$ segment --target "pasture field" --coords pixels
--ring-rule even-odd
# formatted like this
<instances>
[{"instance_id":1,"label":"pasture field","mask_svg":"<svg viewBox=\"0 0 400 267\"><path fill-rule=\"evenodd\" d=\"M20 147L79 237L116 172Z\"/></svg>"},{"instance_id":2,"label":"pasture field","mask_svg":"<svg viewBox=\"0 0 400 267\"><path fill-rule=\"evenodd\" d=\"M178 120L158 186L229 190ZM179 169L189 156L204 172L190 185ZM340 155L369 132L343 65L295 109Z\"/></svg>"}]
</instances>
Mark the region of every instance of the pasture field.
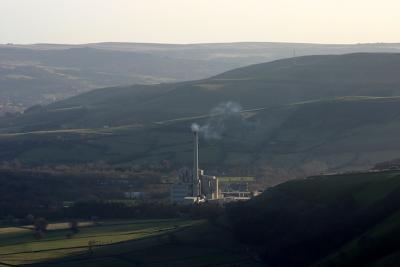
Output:
<instances>
[{"instance_id":1,"label":"pasture field","mask_svg":"<svg viewBox=\"0 0 400 267\"><path fill-rule=\"evenodd\" d=\"M24 265L43 266L179 266L228 266L233 262L239 266L259 266L251 256L237 248L235 241L228 235L220 234L220 229L215 229L205 221L193 220L169 219L171 220L127 220L99 222L98 223L84 222L80 225L80 231L70 237L66 236L71 232L67 223L50 224L47 231L41 240L35 240L31 227L14 227L0 228L0 266L20 266Z\"/></svg>"},{"instance_id":2,"label":"pasture field","mask_svg":"<svg viewBox=\"0 0 400 267\"><path fill-rule=\"evenodd\" d=\"M89 243L94 241L94 248L132 240L163 234L196 224L197 222L193 221L171 220L156 220L154 221L120 221L102 222L95 224L87 222L81 223L80 229L79 233L73 235L69 239L67 235L72 232L68 229L68 223L64 223L50 224L47 231L41 240L36 240L33 235L32 227L29 226L20 228L16 227L0 228L0 262L8 264L16 264L33 263L67 256L79 253L87 253L89 249Z\"/></svg>"}]
</instances>

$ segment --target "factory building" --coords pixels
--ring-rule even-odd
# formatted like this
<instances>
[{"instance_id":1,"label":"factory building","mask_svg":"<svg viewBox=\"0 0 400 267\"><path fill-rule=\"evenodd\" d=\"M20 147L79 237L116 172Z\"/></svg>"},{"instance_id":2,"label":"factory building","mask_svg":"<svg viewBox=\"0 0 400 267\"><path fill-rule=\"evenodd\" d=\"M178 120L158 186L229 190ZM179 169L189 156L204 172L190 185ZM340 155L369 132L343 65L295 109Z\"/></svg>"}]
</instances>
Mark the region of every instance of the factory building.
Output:
<instances>
[{"instance_id":1,"label":"factory building","mask_svg":"<svg viewBox=\"0 0 400 267\"><path fill-rule=\"evenodd\" d=\"M179 171L178 178L178 182L173 184L170 189L170 199L172 203L191 203L202 202L210 200L214 200L219 198L219 190L218 179L214 176L205 175L203 170L199 170L199 154L198 131L194 129L193 134L193 168L190 172L188 169L184 168Z\"/></svg>"},{"instance_id":2,"label":"factory building","mask_svg":"<svg viewBox=\"0 0 400 267\"><path fill-rule=\"evenodd\" d=\"M221 192L219 179L215 176L205 175L203 170L199 169L199 138L197 130L193 130L193 166L192 170L185 168L181 169L178 174L178 181L170 186L170 199L172 203L198 203L208 201L224 201L224 193L226 193L227 201L236 200L245 200L250 198L250 192L243 192L245 190L239 190L242 192L229 192L229 194L226 192Z\"/></svg>"}]
</instances>

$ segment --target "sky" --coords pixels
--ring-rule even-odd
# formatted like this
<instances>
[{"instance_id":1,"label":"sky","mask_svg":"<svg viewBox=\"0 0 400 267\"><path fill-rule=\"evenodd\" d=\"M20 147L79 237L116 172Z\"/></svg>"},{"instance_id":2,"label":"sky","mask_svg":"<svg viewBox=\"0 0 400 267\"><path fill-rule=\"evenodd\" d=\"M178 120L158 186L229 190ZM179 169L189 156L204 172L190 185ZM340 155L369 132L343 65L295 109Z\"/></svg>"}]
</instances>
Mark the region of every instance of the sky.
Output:
<instances>
[{"instance_id":1,"label":"sky","mask_svg":"<svg viewBox=\"0 0 400 267\"><path fill-rule=\"evenodd\" d=\"M400 42L400 0L394 0L0 0L0 43L67 43L74 44L112 41L117 42L191 43L238 42L248 41L328 43L355 43Z\"/></svg>"}]
</instances>

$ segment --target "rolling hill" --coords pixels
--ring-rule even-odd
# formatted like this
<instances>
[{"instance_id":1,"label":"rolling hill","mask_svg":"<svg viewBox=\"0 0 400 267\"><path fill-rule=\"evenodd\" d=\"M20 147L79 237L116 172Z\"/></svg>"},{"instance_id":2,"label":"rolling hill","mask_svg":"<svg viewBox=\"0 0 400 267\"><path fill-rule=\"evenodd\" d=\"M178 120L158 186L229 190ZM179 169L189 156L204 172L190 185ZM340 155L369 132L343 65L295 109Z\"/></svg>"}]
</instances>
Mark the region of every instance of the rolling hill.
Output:
<instances>
[{"instance_id":1,"label":"rolling hill","mask_svg":"<svg viewBox=\"0 0 400 267\"><path fill-rule=\"evenodd\" d=\"M291 170L297 174L305 175L342 170L369 168L379 162L399 157L400 110L400 79L398 73L400 65L400 54L350 54L337 56L310 56L276 61L234 70L208 79L190 82L123 87L97 90L40 108L28 110L24 115L0 119L0 143L2 147L0 154L2 160L18 159L28 164L61 163L78 163L104 160L112 164L159 164L167 159L176 167L191 163L191 137L189 129L192 123L199 123L206 131L201 146L201 164L212 172L221 169L243 168L249 171L268 169ZM273 178L270 172L261 174Z\"/></svg>"},{"instance_id":2,"label":"rolling hill","mask_svg":"<svg viewBox=\"0 0 400 267\"><path fill-rule=\"evenodd\" d=\"M191 82L173 83L150 86L139 85L135 86L101 89L46 106L33 112L28 112L23 116L0 121L3 126L13 126L26 121L36 121L43 126L34 126L39 129L64 128L101 127L105 125L112 126L160 121L190 116L195 116L205 114L220 103L230 101L239 103L244 109L277 107L283 105L297 102L346 96L396 96L400 94L398 70L400 66L400 54L350 54L337 56L311 56L281 60L251 66L231 71L208 79ZM77 118L72 114L79 114ZM52 124L46 127L46 123Z\"/></svg>"},{"instance_id":3,"label":"rolling hill","mask_svg":"<svg viewBox=\"0 0 400 267\"><path fill-rule=\"evenodd\" d=\"M53 44L16 45L13 44L0 45L0 115L9 112L20 112L30 106L37 104L46 104L98 88L134 84L154 84L162 82L172 82L202 79L235 68L253 64L291 57L295 54L299 56L325 54L341 54L359 52L399 52L400 44L377 44L331 45L291 43L230 43L208 44L187 44L183 45L173 44L115 43L94 43L92 44L73 45Z\"/></svg>"},{"instance_id":4,"label":"rolling hill","mask_svg":"<svg viewBox=\"0 0 400 267\"><path fill-rule=\"evenodd\" d=\"M0 47L0 104L13 104L25 108L37 104L45 104L76 95L80 93L103 87L107 87L119 85L142 84L153 84L162 82L187 80L206 77L227 70L237 65L221 62L210 62L203 60L173 58L166 56L134 52L116 51L84 47L49 50L6 47Z\"/></svg>"},{"instance_id":5,"label":"rolling hill","mask_svg":"<svg viewBox=\"0 0 400 267\"><path fill-rule=\"evenodd\" d=\"M191 165L191 145L190 123L195 122L214 127L220 137L216 139L210 138L201 140L200 160L203 167L207 167L210 171L215 169L240 167L249 169L267 167L300 171L306 175L330 171L367 168L380 161L398 157L400 125L398 121L400 114L400 98L345 97L337 99L285 105L280 107L245 111L223 118L219 116L213 117L187 118L162 124L130 125L118 127L83 129L65 129L12 133L4 133L0 135L0 143L3 148L0 155L2 160L18 159L23 162L33 164L80 163L105 160L112 164L158 164L166 159L170 161L176 166ZM222 122L224 126L219 128Z\"/></svg>"},{"instance_id":6,"label":"rolling hill","mask_svg":"<svg viewBox=\"0 0 400 267\"><path fill-rule=\"evenodd\" d=\"M248 202L231 206L229 212L234 231L241 240L256 247L267 266L298 266L397 266L400 262L400 251L397 243L400 233L400 222L399 218L400 210L399 192L400 188L400 171L386 171L376 172L310 177L306 179L291 181L269 189L260 196Z\"/></svg>"}]
</instances>

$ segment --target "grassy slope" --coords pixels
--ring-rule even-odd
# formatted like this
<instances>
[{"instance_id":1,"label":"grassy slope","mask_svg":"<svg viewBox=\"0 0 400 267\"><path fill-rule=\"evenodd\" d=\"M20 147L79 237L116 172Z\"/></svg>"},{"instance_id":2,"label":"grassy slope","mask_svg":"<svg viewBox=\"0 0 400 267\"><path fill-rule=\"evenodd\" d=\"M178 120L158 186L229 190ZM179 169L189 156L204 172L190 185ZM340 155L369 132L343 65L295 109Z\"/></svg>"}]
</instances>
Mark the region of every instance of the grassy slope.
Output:
<instances>
[{"instance_id":1,"label":"grassy slope","mask_svg":"<svg viewBox=\"0 0 400 267\"><path fill-rule=\"evenodd\" d=\"M157 121L197 115L206 113L220 102L227 101L237 101L245 108L272 107L302 101L333 97L365 95L374 96L388 96L399 95L398 85L400 81L397 70L400 66L400 54L352 54L342 56L312 56L281 60L252 66L232 71L209 79L191 82L171 84L164 84L147 87L143 91L143 86L137 86L121 88L97 90L50 105L46 109L28 114L24 116L10 120L4 119L0 121L3 129L10 126L26 129L51 129L63 127L75 128L88 127L101 127L105 125L119 125ZM80 106L79 110L69 108ZM150 96L148 92L156 92Z\"/></svg>"},{"instance_id":2,"label":"grassy slope","mask_svg":"<svg viewBox=\"0 0 400 267\"><path fill-rule=\"evenodd\" d=\"M88 241L94 240L100 244L112 244L120 242L148 237L174 231L182 227L186 227L196 223L188 221L172 221L164 220L162 221L127 221L119 223L117 222L103 224L99 226L90 226L81 228L81 231L70 239L66 239L66 234L70 232L66 229L61 229L51 230L45 234L45 238L39 241L34 239L32 230L27 229L13 228L8 231L5 228L1 233L1 246L0 261L6 263L17 264L41 261L71 255L75 253L83 253L87 251Z\"/></svg>"},{"instance_id":3,"label":"grassy slope","mask_svg":"<svg viewBox=\"0 0 400 267\"><path fill-rule=\"evenodd\" d=\"M237 66L243 66L256 61L250 59L250 63L245 60L239 60L235 62L220 61L204 59L186 58L170 55L159 55L153 51L120 51L92 47L80 46L73 46L62 49L31 49L27 46L12 47L8 46L0 46L0 85L1 89L0 96L5 102L10 101L16 104L23 104L24 108L37 104L46 103L72 96L98 88L121 85L138 84L152 84L171 81L180 81L207 77L233 68Z\"/></svg>"},{"instance_id":4,"label":"grassy slope","mask_svg":"<svg viewBox=\"0 0 400 267\"><path fill-rule=\"evenodd\" d=\"M400 236L400 211L396 211L393 215L389 216L376 225L342 247L336 252L315 265L320 267L327 266L354 266L358 265L373 266L383 266L387 267L392 266L397 266L400 262L400 258L393 258L400 253L400 249L397 244L397 242Z\"/></svg>"},{"instance_id":5,"label":"grassy slope","mask_svg":"<svg viewBox=\"0 0 400 267\"><path fill-rule=\"evenodd\" d=\"M364 168L384 160L397 157L400 150L400 125L397 120L400 116L400 98L362 97L347 97L330 100L304 102L274 108L243 112L240 117L236 117L229 123L225 123L221 140L201 140L201 164L210 168L217 165L230 166L237 165L241 166L248 165L259 166L266 165L283 168L309 168L315 172L333 169ZM191 154L191 136L188 129L192 122L204 123L208 117L186 117L162 123L103 128L55 130L0 134L0 143L4 149L0 153L1 159L18 158L24 162L38 164L42 163L81 162L104 160L118 164L158 163L165 159L179 165L190 164Z\"/></svg>"},{"instance_id":6,"label":"grassy slope","mask_svg":"<svg viewBox=\"0 0 400 267\"><path fill-rule=\"evenodd\" d=\"M362 266L369 264L376 266L398 266L399 261L391 265L380 265L384 262L393 261L398 249L397 242L400 231L400 200L398 196L400 188L400 171L387 171L372 173L348 174L315 177L289 182L266 191L261 197L242 205L232 210L232 217L236 224L236 228L242 239L259 246L263 257L270 266L308 266L318 262L317 266ZM253 225L250 230L245 225Z\"/></svg>"},{"instance_id":7,"label":"grassy slope","mask_svg":"<svg viewBox=\"0 0 400 267\"><path fill-rule=\"evenodd\" d=\"M24 229L7 228L0 231L1 245L0 262L10 264L37 263L41 266L75 266L84 264L90 266L148 266L198 266L210 266L234 263L238 266L258 266L251 257L242 251L240 246L232 238L229 234L202 221L163 220L153 221L126 221L105 223L99 226L82 227L80 233L67 240L64 235L69 231L61 229L50 231L43 240L37 241L32 240L32 231ZM92 255L88 253L87 245L89 240L96 240L97 244Z\"/></svg>"},{"instance_id":8,"label":"grassy slope","mask_svg":"<svg viewBox=\"0 0 400 267\"><path fill-rule=\"evenodd\" d=\"M246 112L243 119L223 134L223 140L202 141L202 164L208 167L223 165L227 166L242 165L271 166L275 168L290 168L311 169L316 173L327 170L365 168L382 161L398 157L399 150L400 112L398 108L400 79L396 72L400 66L400 54L352 54L340 56L311 56L276 61L234 70L206 80L173 84L164 84L152 86L138 86L98 90L28 112L21 117L0 119L0 141L2 148L0 159L7 160L16 158L28 163L38 164L47 163L68 163L104 160L115 164L136 163L158 163L165 159L179 165L188 164L190 157L190 135L187 130L193 121L203 123L209 110L222 101L237 101L245 108L264 108L251 112Z\"/></svg>"}]
</instances>

